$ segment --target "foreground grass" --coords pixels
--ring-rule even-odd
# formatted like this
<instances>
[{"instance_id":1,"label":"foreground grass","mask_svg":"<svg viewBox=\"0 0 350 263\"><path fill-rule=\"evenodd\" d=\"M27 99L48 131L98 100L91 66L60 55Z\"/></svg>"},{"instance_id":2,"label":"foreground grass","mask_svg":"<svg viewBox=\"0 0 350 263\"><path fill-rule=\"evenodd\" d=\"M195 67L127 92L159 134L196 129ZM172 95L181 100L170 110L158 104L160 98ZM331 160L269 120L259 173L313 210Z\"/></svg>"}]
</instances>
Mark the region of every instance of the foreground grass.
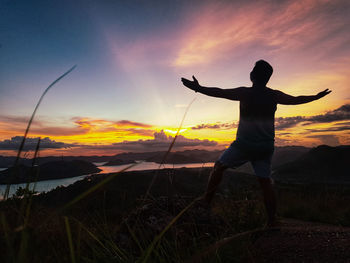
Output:
<instances>
[{"instance_id":1,"label":"foreground grass","mask_svg":"<svg viewBox=\"0 0 350 263\"><path fill-rule=\"evenodd\" d=\"M68 188L59 188L47 194L33 197L31 212L24 226L24 218L20 218L21 200L11 199L0 203L0 248L1 262L188 262L196 255L203 253L211 246L224 238L262 227L266 220L258 186L253 176L238 174L225 176L210 212L191 202L204 191L210 169L172 169L160 171L153 183L151 196L145 199L143 195L153 179L154 171L123 173L85 198L78 201L65 210L57 209L106 178L97 176L76 183ZM277 191L279 202L279 215L289 217L345 225L350 225L349 209L347 205L349 201L349 191L338 187L328 188L321 186L293 186L277 185ZM205 258L204 262L241 262L250 257L250 235L245 235L217 248Z\"/></svg>"},{"instance_id":2,"label":"foreground grass","mask_svg":"<svg viewBox=\"0 0 350 263\"><path fill-rule=\"evenodd\" d=\"M350 209L349 205L350 199L350 187L341 185L300 185L296 186L286 185L279 185L277 189L279 200L279 214L284 217L299 219L310 221L320 222L344 226L350 226Z\"/></svg>"}]
</instances>

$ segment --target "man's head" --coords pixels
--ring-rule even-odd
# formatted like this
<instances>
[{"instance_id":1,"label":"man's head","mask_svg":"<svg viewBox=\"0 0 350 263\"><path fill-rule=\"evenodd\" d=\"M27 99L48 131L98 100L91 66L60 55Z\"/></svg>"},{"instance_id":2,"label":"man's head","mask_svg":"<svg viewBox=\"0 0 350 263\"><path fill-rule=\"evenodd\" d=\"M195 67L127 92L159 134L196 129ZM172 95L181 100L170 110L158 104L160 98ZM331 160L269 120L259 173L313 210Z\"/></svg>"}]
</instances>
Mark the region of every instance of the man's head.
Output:
<instances>
[{"instance_id":1,"label":"man's head","mask_svg":"<svg viewBox=\"0 0 350 263\"><path fill-rule=\"evenodd\" d=\"M256 62L254 67L251 73L250 74L250 78L253 83L253 84L262 85L266 85L270 78L273 72L273 69L271 65L267 62L263 60L260 60Z\"/></svg>"}]
</instances>

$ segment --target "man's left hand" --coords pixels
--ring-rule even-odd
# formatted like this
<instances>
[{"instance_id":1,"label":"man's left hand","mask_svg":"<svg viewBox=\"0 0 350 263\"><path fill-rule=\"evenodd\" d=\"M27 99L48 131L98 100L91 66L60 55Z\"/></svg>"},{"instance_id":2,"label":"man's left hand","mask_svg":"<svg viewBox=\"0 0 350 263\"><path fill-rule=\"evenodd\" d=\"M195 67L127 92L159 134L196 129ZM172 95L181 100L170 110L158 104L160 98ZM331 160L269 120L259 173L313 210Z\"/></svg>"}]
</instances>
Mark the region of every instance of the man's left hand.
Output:
<instances>
[{"instance_id":1,"label":"man's left hand","mask_svg":"<svg viewBox=\"0 0 350 263\"><path fill-rule=\"evenodd\" d=\"M184 86L185 86L197 92L198 90L199 92L200 87L201 87L197 79L193 76L192 75L193 81L189 80L185 78L181 78L181 80Z\"/></svg>"}]
</instances>

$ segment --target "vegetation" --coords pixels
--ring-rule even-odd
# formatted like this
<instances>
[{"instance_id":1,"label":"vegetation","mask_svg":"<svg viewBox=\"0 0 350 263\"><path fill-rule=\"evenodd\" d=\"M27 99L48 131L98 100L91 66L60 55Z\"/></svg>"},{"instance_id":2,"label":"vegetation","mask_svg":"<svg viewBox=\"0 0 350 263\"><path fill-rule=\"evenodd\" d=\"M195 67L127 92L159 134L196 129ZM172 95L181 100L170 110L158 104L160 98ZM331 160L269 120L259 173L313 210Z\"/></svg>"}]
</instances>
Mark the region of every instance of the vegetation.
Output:
<instances>
[{"instance_id":1,"label":"vegetation","mask_svg":"<svg viewBox=\"0 0 350 263\"><path fill-rule=\"evenodd\" d=\"M246 174L230 172L226 173L210 212L194 201L204 191L210 168L196 169L168 169L156 171L128 172L110 175L96 175L78 182L68 187L60 187L48 193L32 197L31 211L25 224L19 213L23 200L13 199L0 203L1 215L1 254L6 262L163 262L191 261L193 256L203 253L212 245L224 238L263 227L265 220L263 205L260 196L260 191L254 177ZM350 189L339 187L327 188L319 185L307 186L280 184L276 186L279 201L279 215L283 216L350 226L350 210L347 205L350 199ZM205 262L219 262L229 258L240 262L250 255L250 245L253 241L254 237L249 231L247 235L240 236L207 255ZM69 201L101 183L108 178L114 178L85 197L67 207ZM143 196L153 179L153 184L148 197ZM18 253L24 253L20 258Z\"/></svg>"},{"instance_id":2,"label":"vegetation","mask_svg":"<svg viewBox=\"0 0 350 263\"><path fill-rule=\"evenodd\" d=\"M29 196L39 193L36 191L21 187L18 187L14 195L14 198L21 198L25 196Z\"/></svg>"}]
</instances>

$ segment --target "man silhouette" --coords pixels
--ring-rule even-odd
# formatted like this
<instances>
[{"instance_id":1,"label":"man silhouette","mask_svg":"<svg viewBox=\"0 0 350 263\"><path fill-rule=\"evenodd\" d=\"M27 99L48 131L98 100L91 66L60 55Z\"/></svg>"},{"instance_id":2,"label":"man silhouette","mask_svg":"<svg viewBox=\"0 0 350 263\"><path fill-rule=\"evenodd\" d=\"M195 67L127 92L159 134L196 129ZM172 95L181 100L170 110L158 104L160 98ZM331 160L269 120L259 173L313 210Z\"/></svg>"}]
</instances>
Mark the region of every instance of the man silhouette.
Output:
<instances>
[{"instance_id":1,"label":"man silhouette","mask_svg":"<svg viewBox=\"0 0 350 263\"><path fill-rule=\"evenodd\" d=\"M268 218L267 226L272 227L276 225L275 212L276 214L276 200L270 175L271 173L271 161L274 150L274 142L275 130L274 126L275 112L277 108L277 104L290 105L294 105L306 103L319 99L332 92L327 89L315 95L309 96L291 96L280 91L271 89L266 86L273 72L272 66L268 62L261 60L256 62L254 67L250 74L250 78L252 82L252 87L241 87L230 89L222 89L214 87L202 87L193 75L193 81L183 78L181 78L183 85L195 91L209 96L223 98L231 100L240 101L240 118L235 141L230 145L216 162L209 178L206 192L203 198L204 202L209 205L222 178L224 170L228 168L235 168L249 161L251 162L257 178L261 186Z\"/></svg>"}]
</instances>

